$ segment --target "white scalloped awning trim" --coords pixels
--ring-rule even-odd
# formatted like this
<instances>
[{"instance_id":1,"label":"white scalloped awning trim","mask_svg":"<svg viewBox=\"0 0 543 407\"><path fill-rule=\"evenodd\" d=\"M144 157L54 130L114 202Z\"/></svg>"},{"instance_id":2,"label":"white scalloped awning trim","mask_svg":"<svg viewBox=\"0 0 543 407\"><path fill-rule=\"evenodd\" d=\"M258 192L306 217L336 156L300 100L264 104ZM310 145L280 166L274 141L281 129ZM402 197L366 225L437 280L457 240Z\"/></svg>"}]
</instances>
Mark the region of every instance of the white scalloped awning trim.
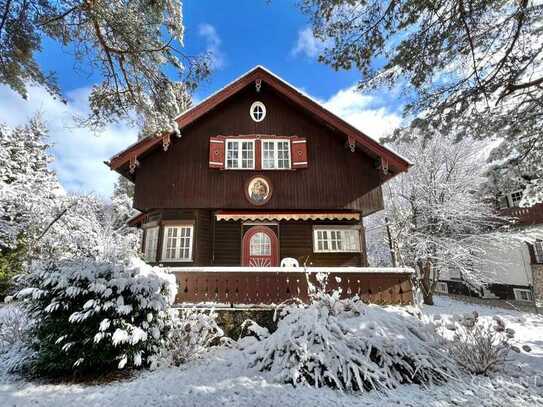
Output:
<instances>
[{"instance_id":1,"label":"white scalloped awning trim","mask_svg":"<svg viewBox=\"0 0 543 407\"><path fill-rule=\"evenodd\" d=\"M360 220L360 213L338 213L334 212L326 213L267 213L263 212L261 213L257 212L255 213L217 213L215 216L218 221L228 221L232 220L239 221L297 221L320 220Z\"/></svg>"}]
</instances>

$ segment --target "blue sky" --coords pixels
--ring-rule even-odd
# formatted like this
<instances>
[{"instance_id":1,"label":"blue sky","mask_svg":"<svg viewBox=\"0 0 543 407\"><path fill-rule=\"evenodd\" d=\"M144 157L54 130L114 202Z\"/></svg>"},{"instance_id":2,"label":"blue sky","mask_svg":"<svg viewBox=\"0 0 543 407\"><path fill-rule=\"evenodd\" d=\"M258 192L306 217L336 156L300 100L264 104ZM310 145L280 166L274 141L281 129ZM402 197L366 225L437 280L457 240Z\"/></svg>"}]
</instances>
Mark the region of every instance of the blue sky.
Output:
<instances>
[{"instance_id":1,"label":"blue sky","mask_svg":"<svg viewBox=\"0 0 543 407\"><path fill-rule=\"evenodd\" d=\"M361 94L353 88L361 77L357 71L336 71L317 62L317 54L323 47L311 34L308 18L299 11L294 0L236 0L225 2L206 0L184 0L183 15L185 27L185 52L188 56L210 51L216 59L214 73L196 89L195 101L201 100L256 65L262 65L320 101L327 107L373 137L378 138L393 130L401 122L401 100L395 92L384 92L380 94ZM97 136L76 126L71 119L74 113L84 114L87 107L86 99L91 86L99 80L99 76L83 66L77 66L69 51L52 41L45 41L39 60L44 69L57 72L59 82L69 102L65 105L53 99L40 88L31 88L29 101L25 101L6 87L0 86L0 119L12 126L19 125L37 112L41 113L49 126L55 161L54 165L65 188L75 192L95 192L103 196L109 196L116 177L102 162L135 140L137 131L121 123L107 128Z\"/></svg>"}]
</instances>

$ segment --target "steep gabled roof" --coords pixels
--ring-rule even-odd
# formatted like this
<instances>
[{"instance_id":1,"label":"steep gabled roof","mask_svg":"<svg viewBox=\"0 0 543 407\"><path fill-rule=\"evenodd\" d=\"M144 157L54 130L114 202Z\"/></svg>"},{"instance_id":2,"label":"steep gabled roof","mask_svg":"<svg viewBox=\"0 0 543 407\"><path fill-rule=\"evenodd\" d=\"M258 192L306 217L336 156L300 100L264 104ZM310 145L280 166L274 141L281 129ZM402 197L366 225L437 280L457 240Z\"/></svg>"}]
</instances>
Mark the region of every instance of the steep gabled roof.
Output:
<instances>
[{"instance_id":1,"label":"steep gabled roof","mask_svg":"<svg viewBox=\"0 0 543 407\"><path fill-rule=\"evenodd\" d=\"M331 112L319 103L287 82L277 76L262 66L257 66L221 89L175 118L182 133L185 128L228 99L243 89L259 80L270 86L277 92L305 110L319 120L325 123L356 143L356 146L372 157L386 160L390 169L393 174L406 171L411 164L405 159L382 145ZM132 145L114 156L106 163L110 168L126 175L126 167L132 158L162 147L163 134L158 136L150 136Z\"/></svg>"}]
</instances>

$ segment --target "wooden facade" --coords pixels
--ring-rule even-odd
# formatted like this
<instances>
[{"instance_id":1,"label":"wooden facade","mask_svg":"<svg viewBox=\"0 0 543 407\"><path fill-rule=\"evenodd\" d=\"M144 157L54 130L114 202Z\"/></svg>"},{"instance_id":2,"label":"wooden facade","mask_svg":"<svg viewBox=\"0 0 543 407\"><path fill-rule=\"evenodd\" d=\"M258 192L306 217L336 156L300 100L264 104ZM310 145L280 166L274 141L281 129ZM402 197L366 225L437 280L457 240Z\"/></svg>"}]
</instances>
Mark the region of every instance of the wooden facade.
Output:
<instances>
[{"instance_id":1,"label":"wooden facade","mask_svg":"<svg viewBox=\"0 0 543 407\"><path fill-rule=\"evenodd\" d=\"M134 207L144 212L154 209L171 208L256 209L245 197L243 188L247 179L256 175L264 175L270 180L274 188L274 195L265 209L349 209L359 211L366 215L382 209L383 203L380 188L382 177L373 160L360 151L351 152L343 138L336 135L333 130L323 126L300 108L265 87L258 94L253 87L249 87L225 102L220 109L212 111L203 119L182 130L182 137L174 140L167 153L157 152L138 158L140 164L135 174L135 194ZM209 137L217 135L229 136L272 135L288 137L303 134L307 139L309 162L308 168L287 170L221 170L208 167ZM251 103L256 99L263 101L267 107L266 120L261 123L253 122L248 113Z\"/></svg>"},{"instance_id":2,"label":"wooden facade","mask_svg":"<svg viewBox=\"0 0 543 407\"><path fill-rule=\"evenodd\" d=\"M143 213L131 221L144 229L143 250L149 262L167 267L227 267L256 266L261 270L244 276L248 292L262 293L266 286L260 286L258 273L266 273L266 267L277 267L283 259L307 267L365 267L367 262L363 217L383 209L381 185L396 174L407 170L409 163L337 117L263 68L257 67L176 119L181 133L146 138L113 157L107 165L135 183L134 207ZM220 290L242 277L215 272L215 287L208 281L206 290ZM268 298L284 298L284 274L277 274ZM388 302L404 302L402 282L395 281L394 296L386 296ZM374 286L368 279L383 283L377 277L369 275L355 278L359 285L355 291ZM259 118L252 109L259 105ZM202 276L183 277L188 281Z\"/></svg>"}]
</instances>

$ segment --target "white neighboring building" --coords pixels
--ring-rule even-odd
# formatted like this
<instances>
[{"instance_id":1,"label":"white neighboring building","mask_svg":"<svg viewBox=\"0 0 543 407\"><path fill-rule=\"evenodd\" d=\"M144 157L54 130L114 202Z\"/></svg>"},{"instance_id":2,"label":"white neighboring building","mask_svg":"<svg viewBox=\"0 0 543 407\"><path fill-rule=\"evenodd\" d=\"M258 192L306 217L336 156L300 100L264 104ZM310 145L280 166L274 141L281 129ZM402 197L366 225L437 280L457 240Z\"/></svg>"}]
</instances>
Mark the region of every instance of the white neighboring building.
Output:
<instances>
[{"instance_id":1,"label":"white neighboring building","mask_svg":"<svg viewBox=\"0 0 543 407\"><path fill-rule=\"evenodd\" d=\"M538 307L543 307L543 241L539 240L531 244L520 242L500 248L487 247L488 257L479 265L482 275L489 276L489 282L486 287L477 287L466 282L458 272L442 273L437 287L438 291L454 294L474 295L486 298L496 298L526 302L535 302ZM536 233L543 236L543 202L528 208L517 207L522 198L522 190L505 194L497 197L497 204L501 214L518 219L516 233Z\"/></svg>"},{"instance_id":2,"label":"white neighboring building","mask_svg":"<svg viewBox=\"0 0 543 407\"><path fill-rule=\"evenodd\" d=\"M441 273L440 280L436 291L455 294L477 295L486 298L496 298L533 302L532 290L533 282L531 258L528 244L521 242L517 242L510 245L504 245L500 248L488 245L485 249L487 256L477 265L477 269L490 281L486 287L481 287L467 283L458 271L452 270Z\"/></svg>"}]
</instances>

